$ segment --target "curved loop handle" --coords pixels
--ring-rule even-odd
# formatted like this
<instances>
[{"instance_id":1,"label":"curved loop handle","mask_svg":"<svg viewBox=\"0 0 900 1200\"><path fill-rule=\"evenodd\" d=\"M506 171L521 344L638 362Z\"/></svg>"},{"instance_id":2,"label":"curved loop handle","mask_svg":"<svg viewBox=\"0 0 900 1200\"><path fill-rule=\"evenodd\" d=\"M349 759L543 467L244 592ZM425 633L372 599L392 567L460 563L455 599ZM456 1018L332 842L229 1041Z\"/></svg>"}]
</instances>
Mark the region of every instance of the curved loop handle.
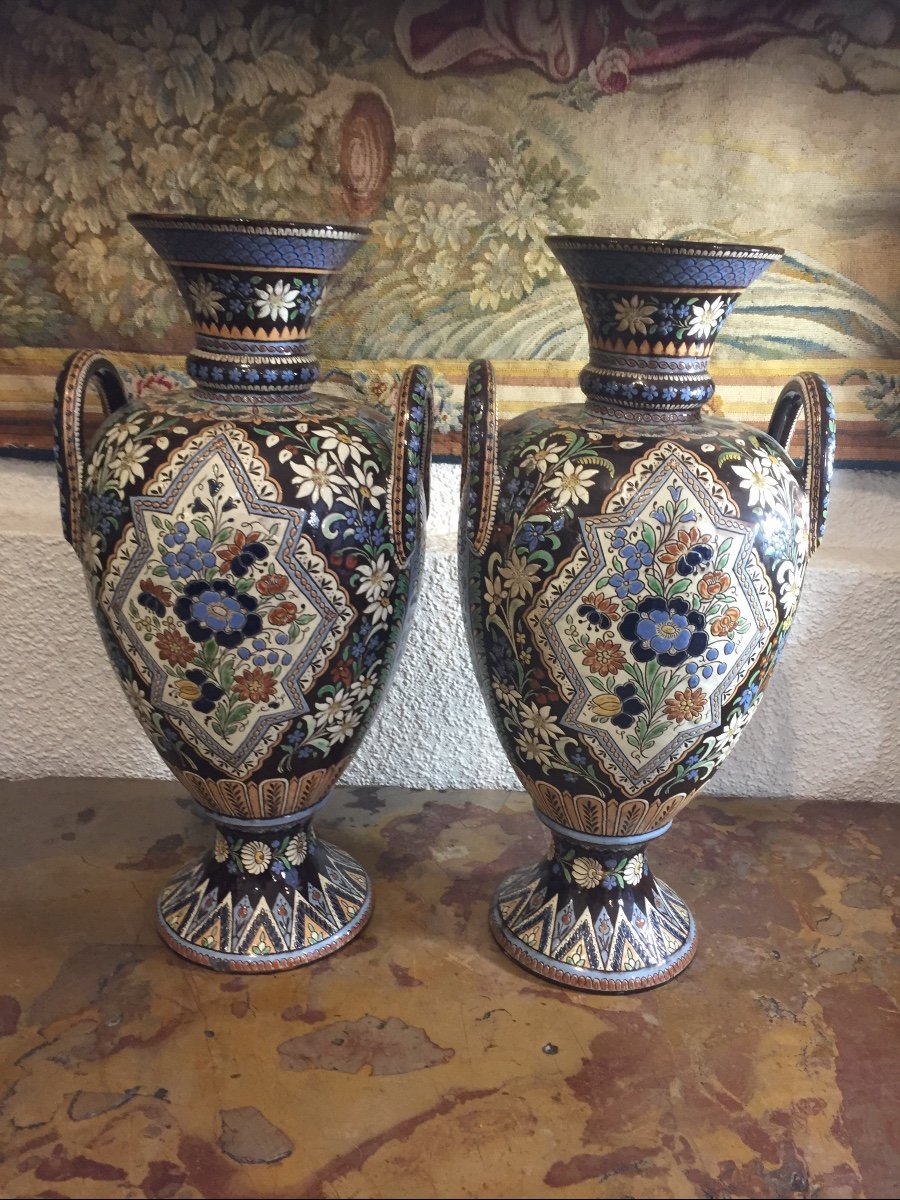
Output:
<instances>
[{"instance_id":1,"label":"curved loop handle","mask_svg":"<svg viewBox=\"0 0 900 1200\"><path fill-rule=\"evenodd\" d=\"M83 427L85 398L91 381L97 381L105 416L129 402L123 382L115 366L99 353L92 351L77 351L68 358L57 379L54 414L54 453L59 481L61 513L64 535L80 554L81 536L80 500L83 488L86 450Z\"/></svg>"},{"instance_id":2,"label":"curved loop handle","mask_svg":"<svg viewBox=\"0 0 900 1200\"><path fill-rule=\"evenodd\" d=\"M787 452L802 409L805 420L805 451L801 468L802 482L809 499L810 517L809 550L811 554L817 549L824 535L828 511L836 442L836 416L834 404L828 386L820 376L812 373L802 373L792 378L781 391L769 422L768 432Z\"/></svg>"},{"instance_id":3,"label":"curved loop handle","mask_svg":"<svg viewBox=\"0 0 900 1200\"><path fill-rule=\"evenodd\" d=\"M462 458L462 529L474 552L480 556L488 544L493 529L499 490L496 459L497 449L497 416L496 389L492 364L487 360L476 360L469 365L465 394Z\"/></svg>"},{"instance_id":4,"label":"curved loop handle","mask_svg":"<svg viewBox=\"0 0 900 1200\"><path fill-rule=\"evenodd\" d=\"M393 455L390 488L390 523L396 559L399 566L404 567L415 550L420 516L420 484L424 501L423 517L427 514L430 492L431 433L432 427L432 391L431 374L427 367L416 364L406 369L401 382L394 431Z\"/></svg>"}]
</instances>

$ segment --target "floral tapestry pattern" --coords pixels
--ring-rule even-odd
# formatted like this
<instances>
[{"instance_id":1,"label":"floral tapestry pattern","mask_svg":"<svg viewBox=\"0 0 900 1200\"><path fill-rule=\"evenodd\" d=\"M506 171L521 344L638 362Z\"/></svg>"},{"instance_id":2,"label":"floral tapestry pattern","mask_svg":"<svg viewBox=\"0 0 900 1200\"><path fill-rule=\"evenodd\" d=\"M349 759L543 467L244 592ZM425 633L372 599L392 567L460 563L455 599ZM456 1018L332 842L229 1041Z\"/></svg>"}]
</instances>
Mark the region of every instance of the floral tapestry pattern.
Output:
<instances>
[{"instance_id":1,"label":"floral tapestry pattern","mask_svg":"<svg viewBox=\"0 0 900 1200\"><path fill-rule=\"evenodd\" d=\"M897 424L900 329L896 309L900 244L890 201L900 86L900 35L893 5L746 3L550 3L483 0L464 9L439 0L276 4L246 0L211 6L113 0L111 4L15 0L4 8L7 33L0 56L0 368L12 379L3 411L3 443L41 446L47 383L69 348L88 345L175 361L189 338L183 306L167 273L124 220L128 211L179 211L369 224L374 236L335 285L317 333L320 356L337 363L364 362L365 388L391 374L381 359L438 361L437 429L452 450L459 428L459 362L480 356L560 365L585 359L585 341L577 301L542 238L560 232L739 240L787 246L787 257L739 303L717 347L716 362L763 364L800 359L837 382L845 454L891 461ZM198 272L194 308L218 316L238 302L303 321L314 301L287 277L279 295L219 296ZM659 319L711 325L722 317L686 299L687 313ZM610 312L612 326L647 324L650 314ZM746 404L749 379L735 379L734 404Z\"/></svg>"}]
</instances>

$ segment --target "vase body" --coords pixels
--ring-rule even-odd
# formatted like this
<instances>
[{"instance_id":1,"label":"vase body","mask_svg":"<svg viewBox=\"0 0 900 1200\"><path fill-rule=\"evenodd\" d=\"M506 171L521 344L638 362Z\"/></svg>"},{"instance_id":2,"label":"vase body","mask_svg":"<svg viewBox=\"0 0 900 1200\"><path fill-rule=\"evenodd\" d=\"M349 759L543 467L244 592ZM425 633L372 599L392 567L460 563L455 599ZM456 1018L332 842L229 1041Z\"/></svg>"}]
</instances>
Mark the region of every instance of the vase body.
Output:
<instances>
[{"instance_id":1,"label":"vase body","mask_svg":"<svg viewBox=\"0 0 900 1200\"><path fill-rule=\"evenodd\" d=\"M131 220L169 265L193 318L197 343L186 364L197 386L140 402L128 399L112 365L90 351L73 356L60 377L57 395L57 447L65 531L82 559L97 623L131 706L162 758L217 827L214 847L164 889L159 902L159 928L166 942L189 959L224 970L261 971L296 966L335 950L363 927L371 908L370 883L358 862L317 837L311 821L358 747L392 670L411 609L422 548L430 417L430 382L424 368L410 368L400 386L396 421L355 402L315 392L318 369L307 335L328 281L367 235L358 228L142 215ZM92 379L99 383L108 415L87 453L79 443L84 392Z\"/></svg>"},{"instance_id":2,"label":"vase body","mask_svg":"<svg viewBox=\"0 0 900 1200\"><path fill-rule=\"evenodd\" d=\"M823 533L834 445L834 413L824 383L813 375L797 376L782 391L768 434L703 412L714 388L707 369L712 342L739 294L781 252L767 248L563 237L547 239L573 281L588 327L592 359L580 375L585 403L534 410L498 427L493 375L488 362L471 364L467 392L460 576L472 653L486 705L511 763L553 836L547 859L516 873L499 886L491 926L502 948L521 964L556 981L594 990L634 990L666 981L691 962L696 932L688 906L649 870L647 850L727 755L758 703L791 625L810 551ZM785 450L800 409L806 410L807 454L802 470Z\"/></svg>"}]
</instances>

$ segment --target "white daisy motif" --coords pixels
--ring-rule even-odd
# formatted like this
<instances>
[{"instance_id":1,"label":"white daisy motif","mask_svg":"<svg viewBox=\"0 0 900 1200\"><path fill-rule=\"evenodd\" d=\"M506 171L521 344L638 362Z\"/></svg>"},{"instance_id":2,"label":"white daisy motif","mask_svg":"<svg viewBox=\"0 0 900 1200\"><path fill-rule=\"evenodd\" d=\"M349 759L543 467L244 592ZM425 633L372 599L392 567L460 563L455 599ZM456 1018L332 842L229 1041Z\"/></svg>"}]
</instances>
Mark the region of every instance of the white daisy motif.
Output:
<instances>
[{"instance_id":1,"label":"white daisy motif","mask_svg":"<svg viewBox=\"0 0 900 1200\"><path fill-rule=\"evenodd\" d=\"M306 832L302 832L292 836L287 842L283 850L283 856L290 864L296 866L300 865L305 861L308 851L308 842Z\"/></svg>"},{"instance_id":2,"label":"white daisy motif","mask_svg":"<svg viewBox=\"0 0 900 1200\"><path fill-rule=\"evenodd\" d=\"M85 529L82 540L82 550L81 559L84 566L89 572L99 571L100 567L101 537L96 531Z\"/></svg>"},{"instance_id":3,"label":"white daisy motif","mask_svg":"<svg viewBox=\"0 0 900 1200\"><path fill-rule=\"evenodd\" d=\"M364 610L367 615L369 615L372 622L373 628L382 623L386 623L393 610L393 601L390 596L383 595L371 600Z\"/></svg>"},{"instance_id":4,"label":"white daisy motif","mask_svg":"<svg viewBox=\"0 0 900 1200\"><path fill-rule=\"evenodd\" d=\"M524 757L546 767L552 763L552 754L548 745L543 742L534 731L525 730L516 738L516 744L519 751Z\"/></svg>"},{"instance_id":5,"label":"white daisy motif","mask_svg":"<svg viewBox=\"0 0 900 1200\"><path fill-rule=\"evenodd\" d=\"M561 470L547 481L547 486L555 493L554 499L557 504L564 506L570 504L576 500L587 501L589 497L589 486L597 473L597 469L593 469L567 461Z\"/></svg>"},{"instance_id":6,"label":"white daisy motif","mask_svg":"<svg viewBox=\"0 0 900 1200\"><path fill-rule=\"evenodd\" d=\"M258 317L262 319L267 317L274 321L287 321L291 307L295 304L299 294L298 290L291 288L289 284L282 280L278 280L274 285L266 284L263 289L255 288L257 298L254 302Z\"/></svg>"},{"instance_id":7,"label":"white daisy motif","mask_svg":"<svg viewBox=\"0 0 900 1200\"><path fill-rule=\"evenodd\" d=\"M772 472L771 461L767 456L758 454L743 464L734 464L731 468L738 477L740 487L748 492L748 502L751 507L771 508L777 503L779 493L777 482Z\"/></svg>"},{"instance_id":8,"label":"white daisy motif","mask_svg":"<svg viewBox=\"0 0 900 1200\"><path fill-rule=\"evenodd\" d=\"M548 444L542 442L529 453L523 461L523 467L527 470L534 470L543 474L559 461L561 447L552 444Z\"/></svg>"},{"instance_id":9,"label":"white daisy motif","mask_svg":"<svg viewBox=\"0 0 900 1200\"><path fill-rule=\"evenodd\" d=\"M272 858L271 848L265 843L258 841L252 841L245 844L240 850L240 861L245 870L251 874L262 874L270 865Z\"/></svg>"},{"instance_id":10,"label":"white daisy motif","mask_svg":"<svg viewBox=\"0 0 900 1200\"><path fill-rule=\"evenodd\" d=\"M802 580L793 563L786 559L779 567L776 574L780 589L780 597L787 616L792 615L798 603L802 584Z\"/></svg>"},{"instance_id":11,"label":"white daisy motif","mask_svg":"<svg viewBox=\"0 0 900 1200\"><path fill-rule=\"evenodd\" d=\"M381 508L381 498L385 495L386 489L375 482L375 476L372 470L354 465L352 469L353 473L350 482L364 502L368 502L375 508Z\"/></svg>"},{"instance_id":12,"label":"white daisy motif","mask_svg":"<svg viewBox=\"0 0 900 1200\"><path fill-rule=\"evenodd\" d=\"M634 333L645 334L650 326L652 317L656 310L654 305L643 303L639 296L635 295L629 300L613 301L617 323L617 327L620 331Z\"/></svg>"},{"instance_id":13,"label":"white daisy motif","mask_svg":"<svg viewBox=\"0 0 900 1200\"><path fill-rule=\"evenodd\" d=\"M376 675L364 675L355 680L350 686L350 691L357 700L364 700L372 695L377 685L378 681Z\"/></svg>"},{"instance_id":14,"label":"white daisy motif","mask_svg":"<svg viewBox=\"0 0 900 1200\"><path fill-rule=\"evenodd\" d=\"M538 737L548 742L562 736L562 729L553 719L550 706L539 706L534 703L528 703L521 708L520 715L520 722L523 727L532 732Z\"/></svg>"},{"instance_id":15,"label":"white daisy motif","mask_svg":"<svg viewBox=\"0 0 900 1200\"><path fill-rule=\"evenodd\" d=\"M111 477L120 488L130 482L144 478L144 465L150 449L146 444L132 443L123 446L109 464L109 472Z\"/></svg>"},{"instance_id":16,"label":"white daisy motif","mask_svg":"<svg viewBox=\"0 0 900 1200\"><path fill-rule=\"evenodd\" d=\"M196 316L203 317L213 320L223 311L222 300L224 295L215 289L211 281L202 276L189 283L189 291L194 312Z\"/></svg>"},{"instance_id":17,"label":"white daisy motif","mask_svg":"<svg viewBox=\"0 0 900 1200\"><path fill-rule=\"evenodd\" d=\"M309 496L313 502L321 501L330 506L334 504L335 498L340 492L343 483L340 469L324 452L314 459L305 459L300 462L291 462L291 469L295 477L296 492L299 499Z\"/></svg>"},{"instance_id":18,"label":"white daisy motif","mask_svg":"<svg viewBox=\"0 0 900 1200\"><path fill-rule=\"evenodd\" d=\"M331 696L316 704L316 722L320 725L329 725L343 718L353 707L354 701L352 696L341 687Z\"/></svg>"},{"instance_id":19,"label":"white daisy motif","mask_svg":"<svg viewBox=\"0 0 900 1200\"><path fill-rule=\"evenodd\" d=\"M708 338L720 323L724 315L725 307L721 296L716 296L712 302L708 301L692 306L693 315L687 329L688 336L699 338Z\"/></svg>"},{"instance_id":20,"label":"white daisy motif","mask_svg":"<svg viewBox=\"0 0 900 1200\"><path fill-rule=\"evenodd\" d=\"M328 733L333 743L338 743L350 737L355 731L361 718L361 714L353 713L349 713L344 715L341 719L328 727Z\"/></svg>"},{"instance_id":21,"label":"white daisy motif","mask_svg":"<svg viewBox=\"0 0 900 1200\"><path fill-rule=\"evenodd\" d=\"M349 458L353 463L361 464L363 458L368 452L366 445L352 434L331 426L323 426L318 432L320 449L327 452L336 454L341 463L346 463Z\"/></svg>"},{"instance_id":22,"label":"white daisy motif","mask_svg":"<svg viewBox=\"0 0 900 1200\"><path fill-rule=\"evenodd\" d=\"M223 863L229 858L229 847L225 838L221 832L217 831L216 834L213 853L214 858L217 863Z\"/></svg>"},{"instance_id":23,"label":"white daisy motif","mask_svg":"<svg viewBox=\"0 0 900 1200\"><path fill-rule=\"evenodd\" d=\"M358 588L363 597L369 600L377 600L391 592L395 579L389 570L390 563L386 555L380 555L374 564L363 564L358 569L359 581Z\"/></svg>"},{"instance_id":24,"label":"white daisy motif","mask_svg":"<svg viewBox=\"0 0 900 1200\"><path fill-rule=\"evenodd\" d=\"M738 711L732 714L726 726L717 739L716 753L718 757L722 757L730 751L738 739L751 714Z\"/></svg>"},{"instance_id":25,"label":"white daisy motif","mask_svg":"<svg viewBox=\"0 0 900 1200\"><path fill-rule=\"evenodd\" d=\"M606 872L600 862L593 858L581 856L575 858L571 867L572 878L578 886L587 889L591 889L600 885Z\"/></svg>"},{"instance_id":26,"label":"white daisy motif","mask_svg":"<svg viewBox=\"0 0 900 1200\"><path fill-rule=\"evenodd\" d=\"M628 860L622 872L622 876L625 883L631 886L637 885L642 878L644 861L643 855L640 853Z\"/></svg>"}]
</instances>

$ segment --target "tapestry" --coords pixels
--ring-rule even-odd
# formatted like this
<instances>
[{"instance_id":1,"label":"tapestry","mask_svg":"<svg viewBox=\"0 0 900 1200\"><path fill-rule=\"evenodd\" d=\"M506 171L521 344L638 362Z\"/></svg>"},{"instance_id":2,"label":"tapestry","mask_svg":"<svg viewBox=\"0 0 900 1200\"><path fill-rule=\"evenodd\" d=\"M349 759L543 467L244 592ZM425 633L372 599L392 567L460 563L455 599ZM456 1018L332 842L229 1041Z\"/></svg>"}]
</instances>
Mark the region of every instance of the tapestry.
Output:
<instances>
[{"instance_id":1,"label":"tapestry","mask_svg":"<svg viewBox=\"0 0 900 1200\"><path fill-rule=\"evenodd\" d=\"M588 346L574 292L542 239L559 232L761 243L786 247L786 255L740 299L712 354L716 410L765 427L780 386L798 369L816 369L831 384L839 410L839 461L878 466L900 465L900 161L900 0L618 0L372 0L267 3L260 0L6 0L0 64L0 447L19 452L48 452L54 375L71 349L90 346L112 350L134 392L174 386L191 337L182 304L165 269L126 221L130 211L184 212L365 224L373 236L331 288L315 333L328 387L357 392L388 408L403 364L424 360L435 371L437 453L458 453L465 362L481 355L495 359L502 416L574 398Z\"/></svg>"}]
</instances>

